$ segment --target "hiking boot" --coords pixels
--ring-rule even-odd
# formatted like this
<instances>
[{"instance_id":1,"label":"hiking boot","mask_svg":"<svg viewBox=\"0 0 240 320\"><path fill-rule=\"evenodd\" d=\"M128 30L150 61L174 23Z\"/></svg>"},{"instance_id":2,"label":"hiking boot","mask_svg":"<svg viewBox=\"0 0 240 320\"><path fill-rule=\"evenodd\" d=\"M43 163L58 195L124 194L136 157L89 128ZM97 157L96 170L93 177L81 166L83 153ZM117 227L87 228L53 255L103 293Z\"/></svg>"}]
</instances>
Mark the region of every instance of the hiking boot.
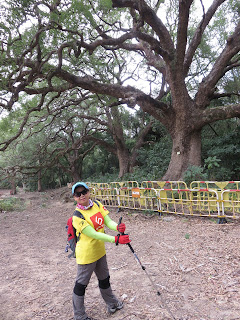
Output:
<instances>
[{"instance_id":1,"label":"hiking boot","mask_svg":"<svg viewBox=\"0 0 240 320\"><path fill-rule=\"evenodd\" d=\"M115 313L116 311L122 309L123 307L123 303L124 302L118 301L117 305L116 305L112 307L109 307L108 305L108 313L111 314Z\"/></svg>"}]
</instances>

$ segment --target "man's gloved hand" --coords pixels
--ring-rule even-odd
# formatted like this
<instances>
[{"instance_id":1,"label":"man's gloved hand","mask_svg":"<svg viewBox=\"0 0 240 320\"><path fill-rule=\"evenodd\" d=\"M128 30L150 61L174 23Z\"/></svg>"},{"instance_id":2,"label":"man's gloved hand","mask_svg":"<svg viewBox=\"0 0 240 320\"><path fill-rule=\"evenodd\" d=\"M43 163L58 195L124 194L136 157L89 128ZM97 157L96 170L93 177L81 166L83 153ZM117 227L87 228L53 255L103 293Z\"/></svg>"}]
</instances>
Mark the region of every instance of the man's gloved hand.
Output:
<instances>
[{"instance_id":1,"label":"man's gloved hand","mask_svg":"<svg viewBox=\"0 0 240 320\"><path fill-rule=\"evenodd\" d=\"M118 234L120 235L115 236L115 241L116 245L121 244L125 244L130 243L131 239L130 241L129 236L128 234L122 235Z\"/></svg>"},{"instance_id":2,"label":"man's gloved hand","mask_svg":"<svg viewBox=\"0 0 240 320\"><path fill-rule=\"evenodd\" d=\"M117 225L117 229L120 233L124 233L126 228L126 227L124 223L121 223Z\"/></svg>"}]
</instances>

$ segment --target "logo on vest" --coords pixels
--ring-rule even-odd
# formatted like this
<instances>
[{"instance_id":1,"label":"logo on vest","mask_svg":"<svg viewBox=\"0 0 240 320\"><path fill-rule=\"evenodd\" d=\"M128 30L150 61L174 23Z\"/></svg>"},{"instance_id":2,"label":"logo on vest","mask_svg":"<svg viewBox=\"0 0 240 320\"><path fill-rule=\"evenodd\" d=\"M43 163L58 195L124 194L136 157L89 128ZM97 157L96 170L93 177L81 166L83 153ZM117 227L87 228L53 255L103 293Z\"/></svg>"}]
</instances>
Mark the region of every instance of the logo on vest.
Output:
<instances>
[{"instance_id":1,"label":"logo on vest","mask_svg":"<svg viewBox=\"0 0 240 320\"><path fill-rule=\"evenodd\" d=\"M99 212L97 213L90 218L93 224L95 230L98 231L98 230L103 228L104 226L104 219L101 213Z\"/></svg>"}]
</instances>

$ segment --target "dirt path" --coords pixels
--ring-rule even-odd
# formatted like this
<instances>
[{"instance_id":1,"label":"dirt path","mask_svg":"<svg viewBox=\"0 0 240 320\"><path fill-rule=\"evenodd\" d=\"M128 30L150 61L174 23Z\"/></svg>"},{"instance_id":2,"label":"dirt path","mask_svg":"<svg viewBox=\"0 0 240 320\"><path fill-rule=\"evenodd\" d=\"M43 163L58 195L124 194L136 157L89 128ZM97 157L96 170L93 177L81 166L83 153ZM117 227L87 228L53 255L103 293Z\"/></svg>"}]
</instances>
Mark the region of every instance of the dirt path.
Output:
<instances>
[{"instance_id":1,"label":"dirt path","mask_svg":"<svg viewBox=\"0 0 240 320\"><path fill-rule=\"evenodd\" d=\"M167 305L178 320L236 320L240 318L240 225L237 221L219 226L213 220L197 218L144 216L139 212L131 213L126 211L121 213L126 224L134 249L162 295ZM46 193L30 193L18 195L27 201L27 206L24 211L12 212L0 212L1 242L0 276L1 280L0 293L0 320L34 320L40 319L73 320L71 297L76 271L75 259L69 259L64 251L66 243L65 225L68 218L73 212L74 206L72 202L63 203L58 191L50 191ZM86 308L89 315L99 320L107 319L118 320L137 320L141 319L154 320L171 319L165 309L160 307L160 298L152 287L145 273L137 263L133 255L127 246L117 246L107 243L106 246L112 286L117 296L125 300L125 308L114 315L108 316L103 302L100 296L95 275L91 280L86 292ZM109 208L113 219L118 222L119 216L115 208Z\"/></svg>"}]
</instances>

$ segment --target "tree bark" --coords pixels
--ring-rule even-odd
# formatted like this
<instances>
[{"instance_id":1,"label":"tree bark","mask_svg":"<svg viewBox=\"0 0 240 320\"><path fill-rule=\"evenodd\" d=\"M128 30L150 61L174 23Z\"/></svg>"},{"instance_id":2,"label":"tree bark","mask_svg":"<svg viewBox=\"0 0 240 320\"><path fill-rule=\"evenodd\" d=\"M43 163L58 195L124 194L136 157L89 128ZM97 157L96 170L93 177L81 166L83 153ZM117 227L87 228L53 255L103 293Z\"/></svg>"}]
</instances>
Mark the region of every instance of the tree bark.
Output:
<instances>
[{"instance_id":1,"label":"tree bark","mask_svg":"<svg viewBox=\"0 0 240 320\"><path fill-rule=\"evenodd\" d=\"M81 180L81 175L79 171L79 167L78 166L76 167L72 167L71 172L73 180L74 184L75 183Z\"/></svg>"},{"instance_id":2,"label":"tree bark","mask_svg":"<svg viewBox=\"0 0 240 320\"><path fill-rule=\"evenodd\" d=\"M169 164L168 169L165 174L161 179L164 180L179 180L183 178L183 173L187 170L189 166L201 166L201 129L190 134L183 131L178 131L173 138L173 144L170 163Z\"/></svg>"},{"instance_id":3,"label":"tree bark","mask_svg":"<svg viewBox=\"0 0 240 320\"><path fill-rule=\"evenodd\" d=\"M118 148L117 153L119 164L119 173L118 177L121 178L127 173L129 173L130 165L130 155L127 149L123 148Z\"/></svg>"},{"instance_id":4,"label":"tree bark","mask_svg":"<svg viewBox=\"0 0 240 320\"><path fill-rule=\"evenodd\" d=\"M17 193L16 190L16 181L15 176L13 176L10 178L11 184L11 192L10 190L11 195L15 195Z\"/></svg>"},{"instance_id":5,"label":"tree bark","mask_svg":"<svg viewBox=\"0 0 240 320\"><path fill-rule=\"evenodd\" d=\"M101 15L102 25L97 26L94 33L81 32L82 22L78 25L79 20L75 20L75 25L79 28L78 33L72 30L68 30L68 38L55 47L48 35L49 30L56 27L52 22L51 14L46 28L45 23L40 23L37 34L33 35L20 57L10 57L10 52L14 52L4 44L2 49L7 62L11 58L16 61L16 70L11 69L9 77L3 76L8 79L7 89L10 95L9 100L2 103L3 107L10 111L23 91L30 95L36 94L41 96L39 104L28 110L16 135L7 141L0 143L0 150L5 150L9 144L21 134L31 112L40 111L49 93L60 93L73 88L80 88L80 93L84 96L86 90L98 95L106 95L116 98L119 103L127 104L131 107L137 105L163 124L169 132L173 141L172 157L167 171L163 178L178 180L189 165L201 165L201 144L200 140L201 130L206 124L219 120L239 116L240 112L240 105L237 99L240 91L228 92L228 86L218 82L230 71L239 68L240 34L240 22L236 19L231 21L232 28L226 40L222 38L217 49L210 58L208 66L204 67L203 71L197 68L199 59L197 50L203 39L204 33L217 11L226 0L214 0L206 12L202 3L202 13L194 31L193 27L190 23L191 7L194 0L184 0L173 2L174 9L179 10L176 18L177 34L172 35L161 19L160 8L151 6L149 1L112 0L113 8L129 8L129 29L122 29L122 24L116 23L116 27L110 31L109 24L104 25L104 20ZM62 61L73 55L73 62L81 55L81 59L88 55L93 55L94 51L104 59L115 69L117 60L112 65L107 55L111 49L115 56L118 49L128 52L139 53L146 63L143 69L136 68L136 72L126 68L128 74L134 77L147 71L146 65L155 69L156 77L145 77L150 84L148 90L141 90L136 87L124 84L125 74L122 78L119 73L111 72L102 78L99 73L100 68L88 72L87 68L76 72L76 65L70 63L66 69ZM114 140L119 158L120 176L129 171L129 155L132 151L121 143L122 130L116 120L112 127L116 126ZM219 98L228 97L234 97L236 105L231 105L233 100L229 100L229 106L221 101L217 107L213 107L212 101L218 98L219 94ZM59 19L59 32L67 33L65 21L61 21L61 7L55 12ZM150 86L156 82L160 83L160 76L163 80L158 92ZM194 75L197 85L192 88L191 79ZM40 21L48 18L37 12ZM43 83L46 79L46 85L37 86L39 79ZM55 68L51 65L52 60L56 61ZM12 46L12 40L4 41ZM39 41L45 36L46 42ZM167 100L169 93L172 101ZM216 89L220 85L221 93ZM79 175L75 175L74 179L79 179ZM120 62L119 71L123 69ZM124 20L128 11L124 12ZM188 81L191 89L187 89ZM53 79L59 79L59 84Z\"/></svg>"},{"instance_id":6,"label":"tree bark","mask_svg":"<svg viewBox=\"0 0 240 320\"><path fill-rule=\"evenodd\" d=\"M42 185L41 181L42 177L41 170L39 170L38 173L38 192L41 192L42 190Z\"/></svg>"}]
</instances>

